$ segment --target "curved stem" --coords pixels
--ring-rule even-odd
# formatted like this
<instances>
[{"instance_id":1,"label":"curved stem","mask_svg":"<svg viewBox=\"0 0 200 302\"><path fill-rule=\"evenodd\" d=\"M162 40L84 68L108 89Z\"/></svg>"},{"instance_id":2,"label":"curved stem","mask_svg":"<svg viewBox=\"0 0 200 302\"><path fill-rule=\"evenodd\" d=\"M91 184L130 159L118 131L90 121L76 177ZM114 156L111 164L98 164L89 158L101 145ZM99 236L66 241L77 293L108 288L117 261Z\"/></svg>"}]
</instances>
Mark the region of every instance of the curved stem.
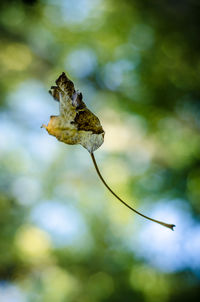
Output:
<instances>
[{"instance_id":1,"label":"curved stem","mask_svg":"<svg viewBox=\"0 0 200 302\"><path fill-rule=\"evenodd\" d=\"M174 224L170 224L157 220L156 220L145 215L139 212L133 208L125 202L117 195L114 192L108 185L105 181L100 172L94 156L94 153L90 153L91 155L92 160L97 173L99 177L108 190L122 203L131 210L141 216L149 220L154 222L171 229L172 231L175 226Z\"/></svg>"}]
</instances>

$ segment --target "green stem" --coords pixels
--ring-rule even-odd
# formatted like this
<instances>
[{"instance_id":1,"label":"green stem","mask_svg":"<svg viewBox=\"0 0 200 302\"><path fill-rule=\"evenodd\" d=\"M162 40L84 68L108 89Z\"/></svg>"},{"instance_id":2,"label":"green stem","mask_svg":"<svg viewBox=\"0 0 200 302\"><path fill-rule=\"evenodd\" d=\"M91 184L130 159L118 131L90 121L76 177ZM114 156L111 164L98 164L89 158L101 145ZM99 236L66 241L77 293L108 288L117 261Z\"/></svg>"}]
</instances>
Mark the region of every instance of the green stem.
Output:
<instances>
[{"instance_id":1,"label":"green stem","mask_svg":"<svg viewBox=\"0 0 200 302\"><path fill-rule=\"evenodd\" d=\"M100 172L95 158L94 155L94 153L90 153L91 155L92 160L97 173L99 177L108 190L122 203L131 210L141 216L149 220L154 222L171 229L172 231L175 226L174 224L170 224L157 220L156 220L145 215L139 212L133 208L125 202L117 195L114 192L108 185L105 181Z\"/></svg>"}]
</instances>

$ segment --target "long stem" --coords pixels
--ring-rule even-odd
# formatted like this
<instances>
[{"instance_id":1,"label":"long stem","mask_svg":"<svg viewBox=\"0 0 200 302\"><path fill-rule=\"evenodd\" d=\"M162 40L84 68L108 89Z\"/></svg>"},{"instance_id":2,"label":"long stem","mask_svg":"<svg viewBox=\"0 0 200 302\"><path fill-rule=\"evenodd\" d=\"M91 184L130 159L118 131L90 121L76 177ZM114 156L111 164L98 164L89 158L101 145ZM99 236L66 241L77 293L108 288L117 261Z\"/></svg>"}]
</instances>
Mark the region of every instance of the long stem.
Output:
<instances>
[{"instance_id":1,"label":"long stem","mask_svg":"<svg viewBox=\"0 0 200 302\"><path fill-rule=\"evenodd\" d=\"M100 172L95 158L94 155L94 153L90 153L91 155L92 160L97 173L103 183L110 192L122 203L131 210L141 216L149 220L154 222L171 229L172 231L175 226L174 224L170 224L157 220L156 220L145 215L139 212L133 208L125 202L117 195L114 192L108 185L105 181Z\"/></svg>"}]
</instances>

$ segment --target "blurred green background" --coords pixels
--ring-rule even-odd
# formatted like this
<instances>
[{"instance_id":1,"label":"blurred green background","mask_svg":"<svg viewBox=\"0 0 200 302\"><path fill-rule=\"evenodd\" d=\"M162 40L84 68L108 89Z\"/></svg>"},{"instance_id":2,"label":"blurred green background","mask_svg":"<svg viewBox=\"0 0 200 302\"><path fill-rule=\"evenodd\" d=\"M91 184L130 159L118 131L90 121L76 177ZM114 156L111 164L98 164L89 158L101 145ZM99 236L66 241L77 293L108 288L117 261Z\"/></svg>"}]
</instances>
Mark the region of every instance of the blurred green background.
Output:
<instances>
[{"instance_id":1,"label":"blurred green background","mask_svg":"<svg viewBox=\"0 0 200 302\"><path fill-rule=\"evenodd\" d=\"M200 5L198 0L165 1L161 0L26 0L20 1L0 1L0 93L0 260L0 302L76 302L118 302L197 301L200 294L200 142L199 134L200 126L200 18L199 13ZM104 145L95 153L102 174L116 193L133 206L147 215L177 225L174 232L139 217L120 204L101 184L96 174L89 153L80 146L70 146L62 144L40 127L43 123L47 123L50 115L56 115L59 111L58 105L48 93L49 88L64 70L73 81L75 85L83 94L85 103L100 119L106 133Z\"/></svg>"}]
</instances>

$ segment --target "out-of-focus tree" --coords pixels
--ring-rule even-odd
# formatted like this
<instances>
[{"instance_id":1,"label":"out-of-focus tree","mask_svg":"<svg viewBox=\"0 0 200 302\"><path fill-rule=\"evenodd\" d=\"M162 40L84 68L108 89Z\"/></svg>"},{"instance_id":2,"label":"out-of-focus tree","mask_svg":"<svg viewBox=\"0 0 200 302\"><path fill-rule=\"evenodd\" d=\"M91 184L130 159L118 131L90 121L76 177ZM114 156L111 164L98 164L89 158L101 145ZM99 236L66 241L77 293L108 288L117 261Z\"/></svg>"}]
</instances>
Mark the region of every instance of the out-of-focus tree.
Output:
<instances>
[{"instance_id":1,"label":"out-of-focus tree","mask_svg":"<svg viewBox=\"0 0 200 302\"><path fill-rule=\"evenodd\" d=\"M97 0L51 0L13 1L0 2L0 94L0 256L0 301L70 301L149 301L195 301L199 298L200 246L199 200L200 196L200 142L199 138L200 118L200 41L198 37L200 28L199 1ZM66 72L83 94L85 102L100 118L106 132L105 142L96 155L103 175L117 193L135 207L150 215L176 224L175 233L135 216L111 197L99 183L87 154L82 148L62 145L39 128L53 112L58 113L58 105L48 94L49 88L62 71Z\"/></svg>"}]
</instances>

